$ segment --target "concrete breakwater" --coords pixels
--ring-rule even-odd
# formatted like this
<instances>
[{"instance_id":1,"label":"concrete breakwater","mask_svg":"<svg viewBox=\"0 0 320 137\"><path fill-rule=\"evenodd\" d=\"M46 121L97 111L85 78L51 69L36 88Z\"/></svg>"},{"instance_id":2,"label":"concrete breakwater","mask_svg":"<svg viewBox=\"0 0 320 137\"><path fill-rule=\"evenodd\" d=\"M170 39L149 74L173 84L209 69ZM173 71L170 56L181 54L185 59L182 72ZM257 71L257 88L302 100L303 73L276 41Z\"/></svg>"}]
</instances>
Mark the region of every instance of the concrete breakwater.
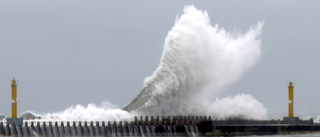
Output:
<instances>
[{"instance_id":1,"label":"concrete breakwater","mask_svg":"<svg viewBox=\"0 0 320 137\"><path fill-rule=\"evenodd\" d=\"M320 124L314 123L312 119L308 120L302 120L297 117L289 118L291 117L284 117L283 120L247 120L234 118L227 120L212 120L210 116L173 116L163 117L155 116L157 117L139 116L141 117L136 117L131 121L94 121L51 121L47 122L41 121L27 121L19 123L16 126L15 123L0 122L0 136L15 136L19 137L30 136L53 137L58 137L92 136L90 137L99 136L113 137L132 136L241 136L264 135L291 134L311 133L320 131Z\"/></svg>"},{"instance_id":2,"label":"concrete breakwater","mask_svg":"<svg viewBox=\"0 0 320 137\"><path fill-rule=\"evenodd\" d=\"M84 121L62 122L54 121L44 122L36 121L32 121L21 123L17 125L3 122L0 123L0 136L16 136L20 137L25 136L47 136L51 137L60 136L186 136L203 135L207 132L211 132L212 126L211 117L201 116L186 116L160 117L155 117L151 116L149 120L149 116L143 117L141 116L139 120L136 116L133 121L127 122L129 121L109 122L100 121L95 122L91 121L90 122Z\"/></svg>"},{"instance_id":3,"label":"concrete breakwater","mask_svg":"<svg viewBox=\"0 0 320 137\"><path fill-rule=\"evenodd\" d=\"M320 130L320 124L314 123L312 119L308 120L302 120L296 117L292 118L284 117L283 120L243 120L239 119L223 120L213 120L212 123L212 130L209 135L216 136L242 136L263 135L269 135L290 134L299 134L310 133L319 132Z\"/></svg>"}]
</instances>

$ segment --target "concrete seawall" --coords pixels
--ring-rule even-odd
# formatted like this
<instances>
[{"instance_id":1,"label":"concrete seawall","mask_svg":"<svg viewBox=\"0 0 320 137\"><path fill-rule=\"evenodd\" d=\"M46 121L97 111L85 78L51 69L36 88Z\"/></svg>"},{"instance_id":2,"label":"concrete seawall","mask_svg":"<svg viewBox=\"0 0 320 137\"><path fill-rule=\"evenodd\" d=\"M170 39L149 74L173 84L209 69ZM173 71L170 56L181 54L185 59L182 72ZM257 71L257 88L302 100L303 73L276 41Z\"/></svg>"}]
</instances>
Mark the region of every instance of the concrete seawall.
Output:
<instances>
[{"instance_id":1,"label":"concrete seawall","mask_svg":"<svg viewBox=\"0 0 320 137\"><path fill-rule=\"evenodd\" d=\"M205 121L211 121L210 117L202 116L186 116L164 117L155 117L140 117L139 120L137 116L133 121L127 122L128 121L122 122L123 121L115 122L103 122L105 121L99 122L74 121L72 122L67 121L65 122L57 122L59 121L51 122L52 121L46 122L34 121L21 123L17 125L0 122L0 136L47 136L51 137L58 136L184 136L201 135L205 133L204 129L207 129L207 133L211 131L211 123L207 123L207 125L201 127L208 127L206 128L200 129L196 126L201 124Z\"/></svg>"},{"instance_id":2,"label":"concrete seawall","mask_svg":"<svg viewBox=\"0 0 320 137\"><path fill-rule=\"evenodd\" d=\"M211 117L203 116L179 116L161 117L157 116L155 117L142 116L133 118L133 121L120 121L116 122L106 121L88 121L66 121L62 122L54 121L45 122L41 121L28 121L17 125L0 122L0 136L16 136L20 137L25 136L41 136L45 137L68 136L119 136L196 136L240 136L263 135L291 134L304 133L320 132L320 125L314 123L312 119L308 120L299 120L297 117L291 118L286 117L282 120L244 120L240 119L220 120L212 120Z\"/></svg>"},{"instance_id":3,"label":"concrete seawall","mask_svg":"<svg viewBox=\"0 0 320 137\"><path fill-rule=\"evenodd\" d=\"M291 121L286 118L282 119L284 120L239 120L235 119L231 120L213 120L212 123L212 132L208 134L215 136L242 136L263 135L269 135L290 134L300 134L318 132L320 131L320 126L319 124L315 124L312 119L310 120L300 120L298 119L293 125L292 121Z\"/></svg>"}]
</instances>

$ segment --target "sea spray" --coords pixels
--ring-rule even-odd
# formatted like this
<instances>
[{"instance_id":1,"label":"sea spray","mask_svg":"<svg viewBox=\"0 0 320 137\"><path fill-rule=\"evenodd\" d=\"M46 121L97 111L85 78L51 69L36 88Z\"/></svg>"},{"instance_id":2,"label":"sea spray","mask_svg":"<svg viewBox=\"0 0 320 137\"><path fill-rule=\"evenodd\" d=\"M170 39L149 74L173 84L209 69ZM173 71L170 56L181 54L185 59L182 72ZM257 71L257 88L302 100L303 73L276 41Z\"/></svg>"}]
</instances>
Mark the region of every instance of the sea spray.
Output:
<instances>
[{"instance_id":1,"label":"sea spray","mask_svg":"<svg viewBox=\"0 0 320 137\"><path fill-rule=\"evenodd\" d=\"M221 100L226 103L233 103L238 101L248 104L253 103L256 105L246 105L242 106L241 112L237 111L232 111L233 114L229 114L231 110L239 110L232 108L234 106L224 106L226 111L216 110L224 105L218 101L211 103L207 103L208 99L204 97L207 93L214 94L217 89L232 83L239 79L243 73L257 61L261 52L261 48L260 33L263 25L262 21L254 27L250 28L246 34L234 36L217 25L211 26L209 17L207 12L198 10L193 6L186 6L184 9L184 14L176 20L175 24L166 37L163 55L160 64L152 76L146 78L144 87L141 93L130 103L124 107L124 110L143 115L202 115L207 114L218 115L219 118L227 118L223 115L236 117L241 116L245 113L252 113L244 118L251 118L266 119L267 111L262 104L249 95L239 95L230 100L226 99Z\"/></svg>"},{"instance_id":2,"label":"sea spray","mask_svg":"<svg viewBox=\"0 0 320 137\"><path fill-rule=\"evenodd\" d=\"M42 114L32 113L42 118L37 120L49 121L47 120L62 121L113 121L132 120L134 115L210 115L220 119L236 118L257 119L266 119L267 115L267 111L262 104L250 95L240 94L234 97L230 97L213 101L209 100L206 95L213 95L218 92L217 88L221 88L238 80L244 72L254 65L259 58L261 50L260 33L263 25L262 21L242 35L233 35L217 25L211 26L208 14L204 11L198 10L193 6L186 6L184 9L184 14L177 18L175 24L168 34L165 41L163 54L159 66L152 76L146 78L144 87L140 94L130 103L125 106L123 110L109 103L105 103L99 106L90 103L87 107L80 105L73 106L61 112Z\"/></svg>"},{"instance_id":3,"label":"sea spray","mask_svg":"<svg viewBox=\"0 0 320 137\"><path fill-rule=\"evenodd\" d=\"M31 113L36 117L31 119L29 118L23 118L27 120L46 121L130 121L133 119L133 115L108 102L104 102L99 105L92 104L88 104L87 107L80 105L72 106L68 108L63 111L59 112L42 114L38 114L34 112L26 112L21 115L22 116L27 113Z\"/></svg>"},{"instance_id":4,"label":"sea spray","mask_svg":"<svg viewBox=\"0 0 320 137\"><path fill-rule=\"evenodd\" d=\"M240 94L239 94L234 97L227 97L222 99L218 99L218 98L212 103L208 109L208 115L212 115L216 117L214 118L221 119L259 119L259 120L268 118L267 117L267 115L266 110L262 104L260 103L250 95Z\"/></svg>"}]
</instances>

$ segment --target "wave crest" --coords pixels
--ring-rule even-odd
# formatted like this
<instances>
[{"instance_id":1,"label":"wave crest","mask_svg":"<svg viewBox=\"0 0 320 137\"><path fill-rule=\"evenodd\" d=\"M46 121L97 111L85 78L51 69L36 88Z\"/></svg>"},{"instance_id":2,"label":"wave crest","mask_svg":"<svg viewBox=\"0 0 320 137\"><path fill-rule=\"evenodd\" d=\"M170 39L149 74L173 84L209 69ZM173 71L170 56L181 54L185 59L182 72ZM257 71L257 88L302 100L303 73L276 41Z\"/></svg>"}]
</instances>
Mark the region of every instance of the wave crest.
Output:
<instances>
[{"instance_id":1,"label":"wave crest","mask_svg":"<svg viewBox=\"0 0 320 137\"><path fill-rule=\"evenodd\" d=\"M193 6L186 6L184 10L184 14L176 20L175 24L168 34L165 41L164 50L160 64L152 76L145 79L145 85L142 91L131 103L124 107L124 110L135 113L146 115L201 115L209 113L208 108L216 109L219 104L218 102L208 105L208 99L204 97L207 93L214 94L217 89L232 83L239 79L242 74L249 68L254 65L259 58L261 51L261 46L260 33L264 22L260 22L255 26L251 28L243 35L233 35L221 28L217 25L211 26L208 14L204 11L198 10ZM266 110L261 103L250 96L241 95L234 98L242 98L247 101L260 104L254 107L261 107L263 111L256 112L254 115L261 115L262 117L248 116L251 118L266 118ZM243 110L251 111L257 108L248 108ZM222 101L228 101L226 98ZM225 115L220 112L219 115Z\"/></svg>"}]
</instances>

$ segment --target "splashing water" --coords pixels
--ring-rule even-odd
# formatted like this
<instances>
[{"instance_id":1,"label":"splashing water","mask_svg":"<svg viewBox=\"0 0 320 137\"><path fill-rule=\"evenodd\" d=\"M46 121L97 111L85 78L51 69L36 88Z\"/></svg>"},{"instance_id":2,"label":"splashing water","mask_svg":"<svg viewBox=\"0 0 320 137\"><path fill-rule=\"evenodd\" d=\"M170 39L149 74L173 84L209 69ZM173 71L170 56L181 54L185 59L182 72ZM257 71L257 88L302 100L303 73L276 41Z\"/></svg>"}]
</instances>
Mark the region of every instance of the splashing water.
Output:
<instances>
[{"instance_id":1,"label":"splashing water","mask_svg":"<svg viewBox=\"0 0 320 137\"><path fill-rule=\"evenodd\" d=\"M151 77L146 78L144 87L142 91L131 103L124 107L124 110L135 113L147 115L193 115L216 114L221 118L227 118L223 115L230 116L242 116L247 112L251 112L244 118L260 118L265 119L267 115L267 111L262 104L249 95L239 95L231 99L226 99L218 100L211 105L204 96L209 93L213 94L217 89L232 83L240 78L240 76L258 60L261 52L261 43L259 38L263 23L258 23L258 25L250 29L246 34L234 36L224 30L217 25L212 28L207 12L199 11L193 6L186 6L183 15L177 19L174 26L168 34L165 41L165 45L163 55L159 66ZM246 103L238 111L234 111L233 104ZM229 114L232 108L234 114ZM231 105L224 106L224 103Z\"/></svg>"},{"instance_id":2,"label":"splashing water","mask_svg":"<svg viewBox=\"0 0 320 137\"><path fill-rule=\"evenodd\" d=\"M214 116L218 119L228 119L232 118L249 119L259 119L259 120L268 118L267 117L267 111L262 104L255 99L250 95L240 94L239 94L234 97L229 97L221 99L216 98L216 101L211 104L208 109L209 109L210 115Z\"/></svg>"},{"instance_id":3,"label":"splashing water","mask_svg":"<svg viewBox=\"0 0 320 137\"><path fill-rule=\"evenodd\" d=\"M254 27L250 28L246 34L234 36L217 25L211 26L208 14L204 11L198 10L193 6L186 6L184 9L184 14L177 18L175 24L166 37L163 55L160 64L152 76L146 78L144 87L140 94L130 103L125 106L123 110L115 107L109 103L105 103L99 106L90 103L87 107L79 105L70 107L62 112L50 114L41 115L41 120L59 120L63 121L72 120L100 121L107 120L111 121L132 120L133 115L210 115L220 119L225 119L235 117L239 117L249 119L267 119L267 111L262 104L250 95L239 94L234 97L230 97L222 99L217 99L212 102L205 95L216 93L218 88L221 88L238 80L244 72L254 65L259 58L261 51L260 33L264 22L259 23Z\"/></svg>"},{"instance_id":4,"label":"splashing water","mask_svg":"<svg viewBox=\"0 0 320 137\"><path fill-rule=\"evenodd\" d=\"M33 112L27 112L23 114L30 113L36 117L41 117L41 119L37 119L37 118L35 120L42 121L124 121L130 121L133 119L133 115L127 112L108 102L103 102L98 106L94 104L90 104L86 107L81 105L72 106L61 112L53 113L41 114L37 114ZM23 118L26 119L31 119L29 118ZM31 120L34 120L32 117Z\"/></svg>"}]
</instances>

